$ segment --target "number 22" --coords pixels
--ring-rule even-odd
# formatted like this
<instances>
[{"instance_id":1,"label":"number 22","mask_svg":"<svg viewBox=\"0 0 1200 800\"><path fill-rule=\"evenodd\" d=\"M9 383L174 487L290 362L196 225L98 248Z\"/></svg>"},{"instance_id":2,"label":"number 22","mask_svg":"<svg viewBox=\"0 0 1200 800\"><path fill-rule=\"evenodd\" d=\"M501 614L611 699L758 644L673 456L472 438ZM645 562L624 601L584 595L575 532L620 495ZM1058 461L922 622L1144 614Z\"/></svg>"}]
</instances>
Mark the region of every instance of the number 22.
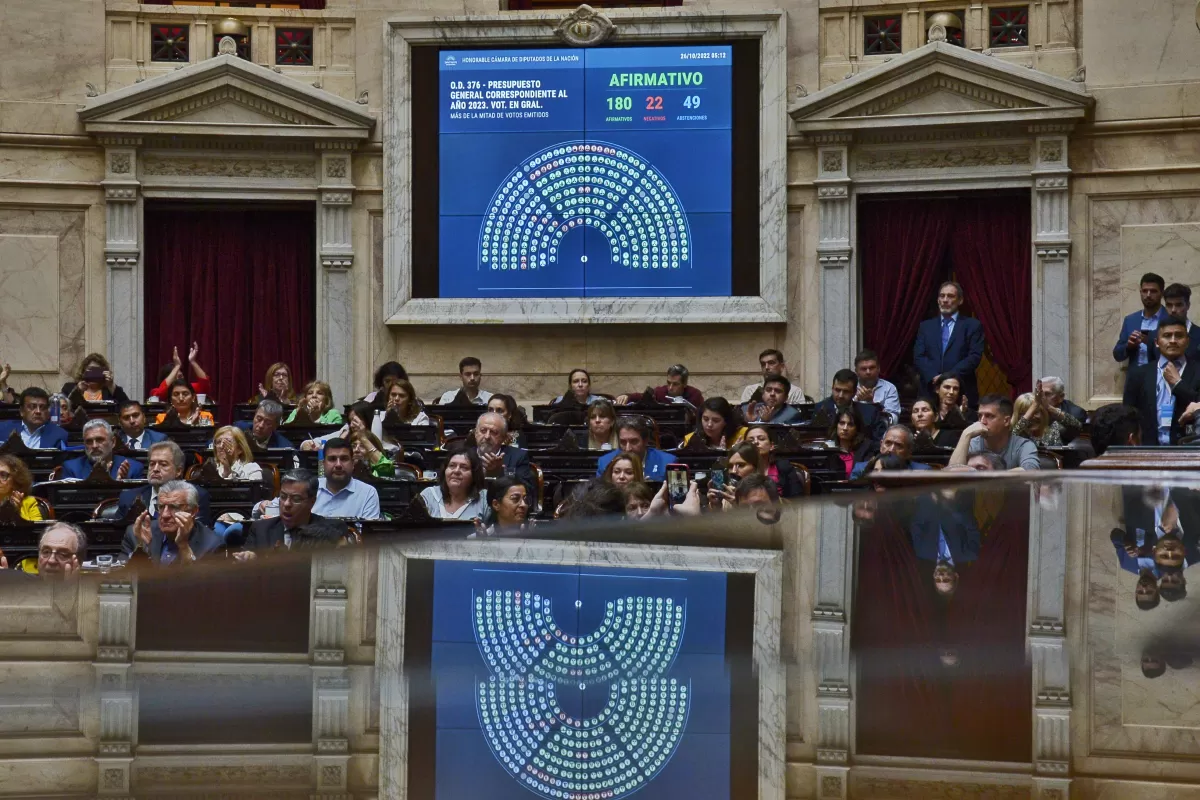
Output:
<instances>
[{"instance_id":1,"label":"number 22","mask_svg":"<svg viewBox=\"0 0 1200 800\"><path fill-rule=\"evenodd\" d=\"M663 106L663 98L660 96L648 96L646 99L646 110L662 110Z\"/></svg>"}]
</instances>

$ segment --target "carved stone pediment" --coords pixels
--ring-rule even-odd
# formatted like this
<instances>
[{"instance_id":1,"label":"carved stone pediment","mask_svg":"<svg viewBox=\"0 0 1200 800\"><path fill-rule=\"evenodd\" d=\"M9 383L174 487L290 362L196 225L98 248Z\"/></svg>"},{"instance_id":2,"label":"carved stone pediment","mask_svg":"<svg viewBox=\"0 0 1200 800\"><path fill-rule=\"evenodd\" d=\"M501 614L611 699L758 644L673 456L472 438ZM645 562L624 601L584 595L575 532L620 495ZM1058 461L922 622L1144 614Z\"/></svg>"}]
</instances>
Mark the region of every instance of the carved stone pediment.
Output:
<instances>
[{"instance_id":1,"label":"carved stone pediment","mask_svg":"<svg viewBox=\"0 0 1200 800\"><path fill-rule=\"evenodd\" d=\"M942 127L1043 123L1071 125L1084 118L1094 100L1081 83L1053 76L942 42L934 42L802 99L788 110L798 130L808 133L843 131Z\"/></svg>"},{"instance_id":2,"label":"carved stone pediment","mask_svg":"<svg viewBox=\"0 0 1200 800\"><path fill-rule=\"evenodd\" d=\"M375 120L361 105L230 55L222 55L123 89L89 98L78 114L89 133L126 136L233 137L339 140L351 142L367 139Z\"/></svg>"}]
</instances>

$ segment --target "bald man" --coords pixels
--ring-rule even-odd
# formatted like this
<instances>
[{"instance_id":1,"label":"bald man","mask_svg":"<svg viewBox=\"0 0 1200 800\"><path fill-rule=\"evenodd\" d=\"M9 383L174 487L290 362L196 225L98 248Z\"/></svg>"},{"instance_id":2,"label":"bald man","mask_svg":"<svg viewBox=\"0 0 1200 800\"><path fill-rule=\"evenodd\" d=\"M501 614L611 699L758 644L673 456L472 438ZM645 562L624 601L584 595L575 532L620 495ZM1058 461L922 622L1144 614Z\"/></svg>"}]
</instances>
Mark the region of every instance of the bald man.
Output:
<instances>
[{"instance_id":1,"label":"bald man","mask_svg":"<svg viewBox=\"0 0 1200 800\"><path fill-rule=\"evenodd\" d=\"M536 482L527 451L517 447L507 445L508 433L504 416L490 411L480 416L474 430L474 438L478 453L487 477L514 476L525 486L530 497L536 497Z\"/></svg>"}]
</instances>

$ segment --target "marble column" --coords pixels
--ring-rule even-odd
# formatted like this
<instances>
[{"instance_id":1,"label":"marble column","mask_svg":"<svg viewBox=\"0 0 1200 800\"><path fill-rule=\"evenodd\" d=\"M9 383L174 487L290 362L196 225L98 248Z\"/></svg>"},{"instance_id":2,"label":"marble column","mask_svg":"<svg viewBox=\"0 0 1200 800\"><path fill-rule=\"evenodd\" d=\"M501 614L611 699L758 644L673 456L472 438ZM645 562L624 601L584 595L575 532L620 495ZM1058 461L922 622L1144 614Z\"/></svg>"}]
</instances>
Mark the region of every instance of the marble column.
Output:
<instances>
[{"instance_id":1,"label":"marble column","mask_svg":"<svg viewBox=\"0 0 1200 800\"><path fill-rule=\"evenodd\" d=\"M817 246L817 255L821 268L821 318L822 340L821 383L815 396L823 396L835 372L851 365L857 340L857 311L855 266L853 254L854 228L854 200L848 172L848 134L821 134L814 138L818 145L817 161L818 169L817 185L819 235Z\"/></svg>"},{"instance_id":2,"label":"marble column","mask_svg":"<svg viewBox=\"0 0 1200 800\"><path fill-rule=\"evenodd\" d=\"M100 141L105 145L106 176L102 184L105 193L106 227L104 256L107 269L107 355L118 381L138 395L144 385L143 330L143 281L141 259L141 225L142 209L137 172L137 156L140 140L136 138L106 137Z\"/></svg>"},{"instance_id":3,"label":"marble column","mask_svg":"<svg viewBox=\"0 0 1200 800\"><path fill-rule=\"evenodd\" d=\"M1033 696L1033 752L1035 797L1068 798L1070 789L1071 721L1070 661L1065 632L1065 589L1067 522L1067 497L1060 487L1032 487L1030 496L1029 615L1029 646L1032 662Z\"/></svg>"},{"instance_id":4,"label":"marble column","mask_svg":"<svg viewBox=\"0 0 1200 800\"><path fill-rule=\"evenodd\" d=\"M344 666L347 617L347 556L342 553L328 553L313 561L311 576L313 591L311 618L310 644L313 667L313 726L314 766L313 785L323 799L348 798L347 790L349 759L348 739L349 723L350 679L348 668Z\"/></svg>"},{"instance_id":5,"label":"marble column","mask_svg":"<svg viewBox=\"0 0 1200 800\"><path fill-rule=\"evenodd\" d=\"M319 275L317 301L317 372L330 385L336 404L348 403L356 397L353 370L353 289L351 272L354 261L352 238L352 206L354 201L350 151L354 143L333 142L317 145L321 152L320 205L318 211L318 265Z\"/></svg>"},{"instance_id":6,"label":"marble column","mask_svg":"<svg viewBox=\"0 0 1200 800\"><path fill-rule=\"evenodd\" d=\"M1069 173L1066 129L1056 126L1036 126L1032 132L1036 134L1033 204L1033 225L1034 271L1031 300L1033 313L1032 352L1033 380L1049 375L1070 379L1069 344L1069 270L1071 246L1069 231Z\"/></svg>"},{"instance_id":7,"label":"marble column","mask_svg":"<svg viewBox=\"0 0 1200 800\"><path fill-rule=\"evenodd\" d=\"M822 508L817 547L816 593L813 611L813 666L817 679L817 762L815 768L818 796L822 798L846 798L848 794L848 779L854 709L852 694L849 618L853 584L856 533L850 508L829 505Z\"/></svg>"},{"instance_id":8,"label":"marble column","mask_svg":"<svg viewBox=\"0 0 1200 800\"><path fill-rule=\"evenodd\" d=\"M132 659L135 619L135 604L134 585L130 580L105 580L100 585L98 593L98 647L95 664L97 689L99 698L100 740L96 755L99 797L124 798L132 795L130 774L133 748L136 742L137 697L132 682Z\"/></svg>"}]
</instances>

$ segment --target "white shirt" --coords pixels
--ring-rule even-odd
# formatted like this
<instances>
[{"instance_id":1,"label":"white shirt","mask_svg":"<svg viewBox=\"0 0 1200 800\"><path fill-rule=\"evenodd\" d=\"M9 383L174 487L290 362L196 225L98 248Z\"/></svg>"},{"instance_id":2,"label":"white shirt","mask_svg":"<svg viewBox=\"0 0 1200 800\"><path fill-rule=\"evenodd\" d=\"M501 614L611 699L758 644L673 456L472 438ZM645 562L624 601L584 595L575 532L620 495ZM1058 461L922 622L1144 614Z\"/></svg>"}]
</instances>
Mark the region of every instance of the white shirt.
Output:
<instances>
[{"instance_id":1,"label":"white shirt","mask_svg":"<svg viewBox=\"0 0 1200 800\"><path fill-rule=\"evenodd\" d=\"M488 509L487 490L482 490L476 500L469 502L455 512L451 513L446 508L442 498L442 491L440 486L433 486L423 489L420 495L430 516L439 519L452 519L467 520L484 517Z\"/></svg>"},{"instance_id":2,"label":"white shirt","mask_svg":"<svg viewBox=\"0 0 1200 800\"><path fill-rule=\"evenodd\" d=\"M228 475L224 474L224 471L218 463L218 470L226 480L254 481L261 481L263 475L261 466L255 462L251 462L245 463L237 459L230 468Z\"/></svg>"},{"instance_id":3,"label":"white shirt","mask_svg":"<svg viewBox=\"0 0 1200 800\"><path fill-rule=\"evenodd\" d=\"M437 405L448 405L452 403L459 392L466 390L456 389L451 389L442 394L438 401ZM473 405L482 406L486 406L493 394L485 390L480 389L476 398L471 401ZM422 424L413 422L412 424Z\"/></svg>"},{"instance_id":4,"label":"white shirt","mask_svg":"<svg viewBox=\"0 0 1200 800\"><path fill-rule=\"evenodd\" d=\"M128 448L134 450L142 450L146 449L142 442L146 432L144 428L142 432L138 437L134 438L122 433L122 436L126 441Z\"/></svg>"},{"instance_id":5,"label":"white shirt","mask_svg":"<svg viewBox=\"0 0 1200 800\"><path fill-rule=\"evenodd\" d=\"M31 430L26 423L22 421L19 429L20 437L27 448L34 449L41 449L42 433L45 427L45 423L37 428Z\"/></svg>"}]
</instances>

